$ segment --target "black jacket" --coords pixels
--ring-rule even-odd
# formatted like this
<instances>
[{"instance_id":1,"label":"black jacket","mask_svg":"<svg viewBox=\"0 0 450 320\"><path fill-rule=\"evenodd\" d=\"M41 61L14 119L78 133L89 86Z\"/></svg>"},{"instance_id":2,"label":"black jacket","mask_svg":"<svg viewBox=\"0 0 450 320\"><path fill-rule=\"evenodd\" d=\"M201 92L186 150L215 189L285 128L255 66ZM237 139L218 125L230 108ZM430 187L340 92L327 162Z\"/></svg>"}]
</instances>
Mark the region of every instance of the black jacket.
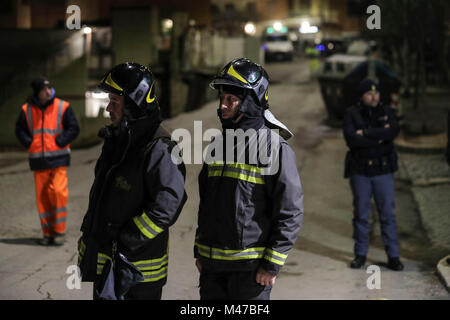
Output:
<instances>
[{"instance_id":1,"label":"black jacket","mask_svg":"<svg viewBox=\"0 0 450 320\"><path fill-rule=\"evenodd\" d=\"M96 277L101 275L105 260L114 259L113 243L117 243L117 252L121 253L143 273L145 282L161 285L166 282L168 257L168 229L177 219L187 198L184 188L185 176L185 168L183 163L177 164L172 161L172 150L177 155L176 143L171 141L168 133L150 118L145 118L129 122L128 128L116 137L111 127L103 128L106 135L101 155L95 167L95 179L89 195L89 206L81 227L83 234L79 250L79 263L83 281L95 281Z\"/></svg>"},{"instance_id":2,"label":"black jacket","mask_svg":"<svg viewBox=\"0 0 450 320\"><path fill-rule=\"evenodd\" d=\"M69 144L79 135L80 129L75 115L70 105L65 111L62 118L63 132L57 136L56 135L55 141L58 146L62 148ZM70 154L51 157L29 158L30 170L42 170L55 168L63 166L70 166ZM29 130L26 117L24 112L22 109L16 122L15 133L20 143L28 149L33 141L33 138ZM49 105L53 103L53 98L45 105L40 104L36 97L32 97L27 101L33 106L38 107L44 111Z\"/></svg>"},{"instance_id":3,"label":"black jacket","mask_svg":"<svg viewBox=\"0 0 450 320\"><path fill-rule=\"evenodd\" d=\"M346 142L350 150L347 154L346 159L345 178L355 174L370 176L374 176L393 172L398 169L396 154L393 141L399 133L399 129L396 117L391 108L380 103L375 107L365 106L361 104L351 107L347 109L344 116L343 131ZM363 136L356 134L357 130L363 130Z\"/></svg>"},{"instance_id":4,"label":"black jacket","mask_svg":"<svg viewBox=\"0 0 450 320\"><path fill-rule=\"evenodd\" d=\"M289 250L293 247L301 227L303 215L303 192L296 164L295 154L285 140L255 119L244 121L243 125L258 125L257 135L252 135L242 147L236 139L231 154L234 158L233 161L206 161L199 175L199 185L200 199L194 256L200 260L203 268L215 271L232 271L253 270L260 266L270 273L276 275L285 263ZM271 172L264 172L267 166L260 162L248 161L250 141L257 139L264 133L269 137L267 148L275 150L270 155L270 162L275 169ZM222 143L226 146L227 135L225 133L212 142L206 154L216 155L211 150ZM239 156L245 153L245 159ZM223 139L218 144L217 139Z\"/></svg>"}]
</instances>

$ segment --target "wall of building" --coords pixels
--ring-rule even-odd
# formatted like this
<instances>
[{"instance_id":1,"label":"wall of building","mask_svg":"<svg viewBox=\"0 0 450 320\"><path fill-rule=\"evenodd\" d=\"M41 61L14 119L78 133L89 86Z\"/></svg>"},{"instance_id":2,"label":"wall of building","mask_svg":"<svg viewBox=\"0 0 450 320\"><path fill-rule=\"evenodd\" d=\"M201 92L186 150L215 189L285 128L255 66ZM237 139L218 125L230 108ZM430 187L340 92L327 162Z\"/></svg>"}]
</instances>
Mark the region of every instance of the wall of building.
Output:
<instances>
[{"instance_id":1,"label":"wall of building","mask_svg":"<svg viewBox=\"0 0 450 320\"><path fill-rule=\"evenodd\" d=\"M156 39L152 35L156 31L152 30L151 17L152 10L148 7L142 8L131 8L127 9L123 8L113 10L111 23L112 27L112 47L114 54L114 64L128 61L131 62L137 62L148 66L158 59L153 55L156 47Z\"/></svg>"},{"instance_id":2,"label":"wall of building","mask_svg":"<svg viewBox=\"0 0 450 320\"><path fill-rule=\"evenodd\" d=\"M287 0L257 0L256 5L257 10L260 21L267 20L284 19L288 17L289 13L289 4Z\"/></svg>"}]
</instances>

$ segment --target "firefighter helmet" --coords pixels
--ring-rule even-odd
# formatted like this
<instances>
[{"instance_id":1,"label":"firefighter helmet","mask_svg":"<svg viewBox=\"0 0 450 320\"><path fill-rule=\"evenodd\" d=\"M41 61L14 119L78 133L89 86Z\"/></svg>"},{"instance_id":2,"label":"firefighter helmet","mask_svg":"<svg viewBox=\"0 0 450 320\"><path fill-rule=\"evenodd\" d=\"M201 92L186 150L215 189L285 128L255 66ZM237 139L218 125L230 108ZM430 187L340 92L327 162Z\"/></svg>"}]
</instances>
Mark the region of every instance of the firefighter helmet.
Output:
<instances>
[{"instance_id":1,"label":"firefighter helmet","mask_svg":"<svg viewBox=\"0 0 450 320\"><path fill-rule=\"evenodd\" d=\"M126 62L113 67L104 77L99 86L100 89L106 92L120 95L125 97L125 104L124 108L130 112L133 117L139 117L159 107L155 93L155 79L150 70L146 67L137 63Z\"/></svg>"},{"instance_id":2,"label":"firefighter helmet","mask_svg":"<svg viewBox=\"0 0 450 320\"><path fill-rule=\"evenodd\" d=\"M233 60L224 66L220 72L216 76L210 84L213 89L219 89L220 85L230 85L250 90L259 106L266 110L269 107L268 102L268 95L269 77L266 71L261 65L257 64L246 58L241 58Z\"/></svg>"}]
</instances>

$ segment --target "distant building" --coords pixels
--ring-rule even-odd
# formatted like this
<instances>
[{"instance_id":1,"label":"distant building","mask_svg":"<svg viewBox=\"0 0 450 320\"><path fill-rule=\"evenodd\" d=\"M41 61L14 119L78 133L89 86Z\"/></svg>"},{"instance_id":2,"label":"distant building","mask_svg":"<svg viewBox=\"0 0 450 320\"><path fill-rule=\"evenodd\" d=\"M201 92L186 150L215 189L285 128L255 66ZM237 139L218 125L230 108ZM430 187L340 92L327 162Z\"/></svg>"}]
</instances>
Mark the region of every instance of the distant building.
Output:
<instances>
[{"instance_id":1,"label":"distant building","mask_svg":"<svg viewBox=\"0 0 450 320\"><path fill-rule=\"evenodd\" d=\"M256 23L267 21L282 20L293 27L300 27L302 21L306 19L315 25L318 25L321 30L327 33L336 34L355 34L361 32L361 23L359 13L353 15L355 4L355 0L211 0L211 12L212 26L219 31L230 34L237 34L242 33L243 27L249 21Z\"/></svg>"}]
</instances>

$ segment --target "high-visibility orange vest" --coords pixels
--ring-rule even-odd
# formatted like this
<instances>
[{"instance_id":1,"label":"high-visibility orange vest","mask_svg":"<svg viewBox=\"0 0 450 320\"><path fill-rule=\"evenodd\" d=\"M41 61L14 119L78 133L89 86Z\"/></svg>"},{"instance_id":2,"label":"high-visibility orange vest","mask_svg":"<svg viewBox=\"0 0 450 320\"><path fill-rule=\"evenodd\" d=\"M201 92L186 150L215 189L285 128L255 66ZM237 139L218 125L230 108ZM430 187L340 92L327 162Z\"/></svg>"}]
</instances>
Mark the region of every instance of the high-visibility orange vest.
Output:
<instances>
[{"instance_id":1,"label":"high-visibility orange vest","mask_svg":"<svg viewBox=\"0 0 450 320\"><path fill-rule=\"evenodd\" d=\"M43 110L37 106L27 103L22 106L22 110L24 111L29 129L33 140L28 151L30 158L50 157L70 154L70 146L66 145L64 148L60 148L55 141L56 136L63 132L63 128L62 121L63 115L70 103L55 97L53 103Z\"/></svg>"}]
</instances>

